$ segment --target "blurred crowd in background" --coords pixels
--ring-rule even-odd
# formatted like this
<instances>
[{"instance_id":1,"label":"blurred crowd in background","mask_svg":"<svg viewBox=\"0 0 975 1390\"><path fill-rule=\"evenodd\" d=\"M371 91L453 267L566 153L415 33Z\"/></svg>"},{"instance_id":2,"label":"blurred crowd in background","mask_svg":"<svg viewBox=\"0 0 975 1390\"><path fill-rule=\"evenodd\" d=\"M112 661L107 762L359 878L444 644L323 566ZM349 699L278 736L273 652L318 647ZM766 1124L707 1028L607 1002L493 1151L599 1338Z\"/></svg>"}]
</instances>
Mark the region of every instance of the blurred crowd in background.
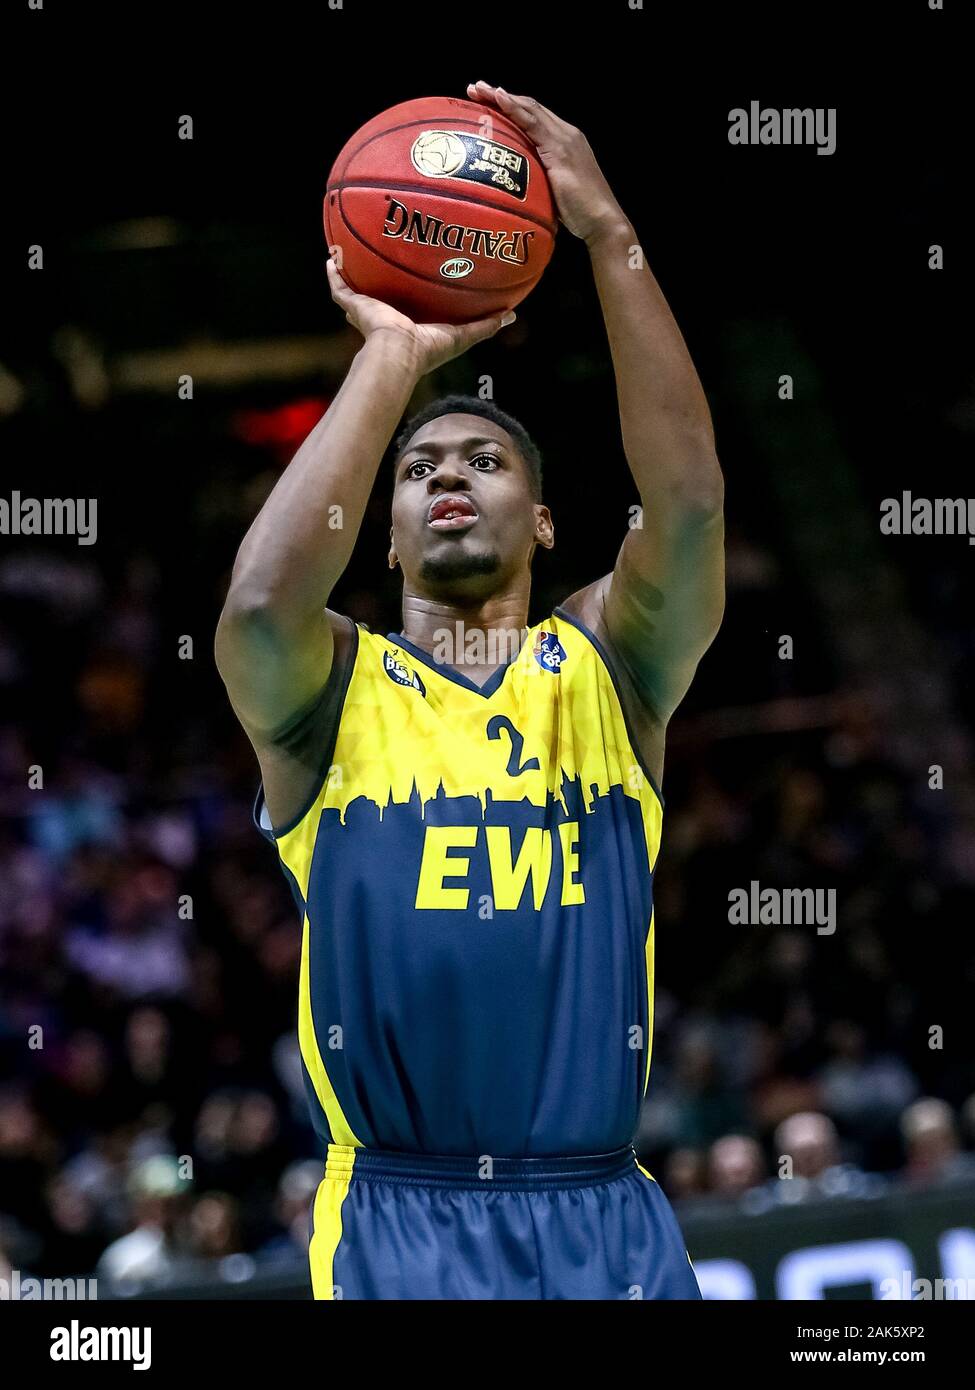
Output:
<instances>
[{"instance_id":1,"label":"blurred crowd in background","mask_svg":"<svg viewBox=\"0 0 975 1390\"><path fill-rule=\"evenodd\" d=\"M306 1115L295 1026L300 923L273 854L250 823L258 770L222 696L207 641L225 576L217 567L191 626L199 645L188 662L175 656L181 625L148 558L123 566L114 585L87 554L38 550L0 563L4 612L0 672L14 715L0 730L0 883L0 1253L12 1267L49 1275L97 1271L103 1279L178 1278L210 1261L304 1261L311 1199L323 1168ZM833 701L825 728L708 733L708 704L734 704L737 636L761 583L786 603L773 556L731 532L728 618L668 761L664 844L657 876L657 991L653 1062L637 1152L677 1203L720 1197L756 1214L778 1203L869 1195L892 1183L943 1184L975 1178L975 1097L970 1020L975 854L960 852L957 825L934 814L927 784L890 765L868 704L853 697ZM811 885L837 890L839 930L729 924L728 892L757 878L765 886ZM349 590L341 607L377 624L381 594ZM27 768L43 768L43 788L27 789Z\"/></svg>"},{"instance_id":2,"label":"blurred crowd in background","mask_svg":"<svg viewBox=\"0 0 975 1390\"><path fill-rule=\"evenodd\" d=\"M77 156L61 120L48 136L48 176L32 211L48 257L0 360L0 440L9 487L37 497L98 497L98 541L4 536L0 560L0 1269L128 1282L305 1265L311 1200L322 1170L302 1090L295 1020L300 924L274 854L251 824L259 771L213 667L212 638L237 545L280 470L335 391L357 342L326 298L319 217L326 116L300 121L288 104L213 104L190 151L134 104L138 158L127 159L119 121L108 122L98 160ZM728 616L668 734L663 844L656 877L656 1009L650 1082L636 1149L677 1206L727 1202L755 1220L772 1207L975 1181L975 809L970 554L963 538L888 538L882 555L848 530L853 518L878 548L877 501L926 475L931 495L955 495L937 466L969 459L975 409L968 326L953 340L944 322L954 293L928 271L912 188L922 185L932 228L946 197L923 148L878 140L861 161L798 159L769 166L728 151L708 104L683 106L684 141L654 136L655 185L620 134L614 101L578 115L641 228L712 401L728 487ZM537 557L530 622L613 565L634 496L622 457L609 358L583 248L563 234L553 263L511 330L440 372L415 403L492 380L498 405L520 418L542 447L557 549ZM382 475L334 607L384 633L400 626L398 577L387 571L389 479ZM731 924L728 893L761 886L836 890L837 930ZM715 189L734 187L735 215L714 226ZM378 96L363 90L343 117L351 130ZM878 161L886 156L919 164L888 178ZM784 404L777 384L791 373L797 398ZM856 226L870 253L850 249L847 227ZM176 395L182 373L195 381L191 399ZM890 616L926 633L925 649Z\"/></svg>"}]
</instances>

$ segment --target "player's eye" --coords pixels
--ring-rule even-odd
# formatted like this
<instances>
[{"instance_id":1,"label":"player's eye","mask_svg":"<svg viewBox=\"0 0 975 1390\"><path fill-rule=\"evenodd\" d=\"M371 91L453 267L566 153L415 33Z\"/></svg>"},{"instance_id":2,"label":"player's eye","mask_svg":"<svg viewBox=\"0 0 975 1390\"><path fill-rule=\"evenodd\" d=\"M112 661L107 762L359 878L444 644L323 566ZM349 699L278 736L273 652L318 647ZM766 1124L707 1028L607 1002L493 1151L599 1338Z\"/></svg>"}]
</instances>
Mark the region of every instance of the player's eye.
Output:
<instances>
[{"instance_id":1,"label":"player's eye","mask_svg":"<svg viewBox=\"0 0 975 1390\"><path fill-rule=\"evenodd\" d=\"M414 470L418 468L432 467L431 462L424 460L416 460L407 467L404 474L408 478L415 478L422 475L415 473Z\"/></svg>"},{"instance_id":2,"label":"player's eye","mask_svg":"<svg viewBox=\"0 0 975 1390\"><path fill-rule=\"evenodd\" d=\"M489 454L481 454L473 457L470 461L473 466L483 462L487 463L493 468L500 466L500 460L497 455Z\"/></svg>"}]
</instances>

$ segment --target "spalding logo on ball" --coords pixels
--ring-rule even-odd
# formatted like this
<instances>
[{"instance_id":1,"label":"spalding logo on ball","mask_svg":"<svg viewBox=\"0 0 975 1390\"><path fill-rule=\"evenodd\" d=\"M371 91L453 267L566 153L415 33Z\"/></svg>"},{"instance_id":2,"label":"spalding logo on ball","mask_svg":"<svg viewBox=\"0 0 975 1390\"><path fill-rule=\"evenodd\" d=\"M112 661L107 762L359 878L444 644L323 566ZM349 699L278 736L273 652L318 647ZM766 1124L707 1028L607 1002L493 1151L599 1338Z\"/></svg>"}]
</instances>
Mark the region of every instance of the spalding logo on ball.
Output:
<instances>
[{"instance_id":1,"label":"spalding logo on ball","mask_svg":"<svg viewBox=\"0 0 975 1390\"><path fill-rule=\"evenodd\" d=\"M498 111L469 101L438 97L406 102L390 108L363 126L344 146L329 175L324 207L325 232L329 248L341 247L341 274L351 289L388 303L417 322L460 323L496 314L521 302L538 281L552 254L558 219L545 171L529 138Z\"/></svg>"}]
</instances>

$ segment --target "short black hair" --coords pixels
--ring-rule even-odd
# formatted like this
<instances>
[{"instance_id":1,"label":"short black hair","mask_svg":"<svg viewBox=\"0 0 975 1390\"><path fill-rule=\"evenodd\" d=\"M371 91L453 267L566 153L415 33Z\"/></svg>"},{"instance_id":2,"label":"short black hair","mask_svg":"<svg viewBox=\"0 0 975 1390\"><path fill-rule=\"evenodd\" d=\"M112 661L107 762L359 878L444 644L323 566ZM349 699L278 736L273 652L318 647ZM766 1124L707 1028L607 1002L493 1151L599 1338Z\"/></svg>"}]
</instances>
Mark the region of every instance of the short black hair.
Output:
<instances>
[{"instance_id":1,"label":"short black hair","mask_svg":"<svg viewBox=\"0 0 975 1390\"><path fill-rule=\"evenodd\" d=\"M513 439L527 469L534 502L542 502L542 458L538 447L522 424L490 401L463 394L451 394L435 400L408 418L393 441L392 458L394 468L416 431L431 421L447 414L468 414L488 419L506 431Z\"/></svg>"}]
</instances>

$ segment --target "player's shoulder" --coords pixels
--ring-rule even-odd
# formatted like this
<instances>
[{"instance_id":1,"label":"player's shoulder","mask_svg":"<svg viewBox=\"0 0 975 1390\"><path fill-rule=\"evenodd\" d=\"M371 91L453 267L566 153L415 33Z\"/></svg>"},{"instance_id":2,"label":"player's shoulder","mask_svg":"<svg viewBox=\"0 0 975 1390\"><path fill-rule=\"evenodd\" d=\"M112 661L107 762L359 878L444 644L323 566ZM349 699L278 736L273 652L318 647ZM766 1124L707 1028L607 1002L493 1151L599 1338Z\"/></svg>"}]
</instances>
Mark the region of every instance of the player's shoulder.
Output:
<instances>
[{"instance_id":1,"label":"player's shoulder","mask_svg":"<svg viewBox=\"0 0 975 1390\"><path fill-rule=\"evenodd\" d=\"M620 694L628 705L646 707L642 712L654 717L654 711L648 706L633 672L610 629L606 613L606 599L614 576L610 573L576 591L554 610L556 615L564 614L573 625L583 632L609 671Z\"/></svg>"},{"instance_id":2,"label":"player's shoulder","mask_svg":"<svg viewBox=\"0 0 975 1390\"><path fill-rule=\"evenodd\" d=\"M325 613L335 640L346 646L354 643L357 637L369 639L390 645L394 642L387 633L373 632L369 624L363 620L355 619L348 615L326 607Z\"/></svg>"},{"instance_id":3,"label":"player's shoulder","mask_svg":"<svg viewBox=\"0 0 975 1390\"><path fill-rule=\"evenodd\" d=\"M611 576L607 576L574 592L552 609L552 618L559 626L560 631L570 637L579 645L597 654L607 666L615 665L610 655L608 637L604 616L605 586Z\"/></svg>"},{"instance_id":4,"label":"player's shoulder","mask_svg":"<svg viewBox=\"0 0 975 1390\"><path fill-rule=\"evenodd\" d=\"M591 633L598 635L598 631L602 625L606 594L612 578L612 574L608 574L577 590L561 602L554 611L556 616L564 614Z\"/></svg>"},{"instance_id":5,"label":"player's shoulder","mask_svg":"<svg viewBox=\"0 0 975 1390\"><path fill-rule=\"evenodd\" d=\"M345 652L354 642L359 626L352 618L326 606L325 613L331 632L336 653Z\"/></svg>"},{"instance_id":6,"label":"player's shoulder","mask_svg":"<svg viewBox=\"0 0 975 1390\"><path fill-rule=\"evenodd\" d=\"M325 614L331 631L333 642L333 669L343 670L352 666L360 646L389 645L389 640L385 634L373 633L366 622L326 607Z\"/></svg>"},{"instance_id":7,"label":"player's shoulder","mask_svg":"<svg viewBox=\"0 0 975 1390\"><path fill-rule=\"evenodd\" d=\"M606 620L605 611L606 597L614 575L610 573L576 591L555 608L554 617L563 616L583 634L609 676L623 711L634 746L651 772L655 785L659 783L662 770L665 726L645 697L626 659L614 641Z\"/></svg>"}]
</instances>

